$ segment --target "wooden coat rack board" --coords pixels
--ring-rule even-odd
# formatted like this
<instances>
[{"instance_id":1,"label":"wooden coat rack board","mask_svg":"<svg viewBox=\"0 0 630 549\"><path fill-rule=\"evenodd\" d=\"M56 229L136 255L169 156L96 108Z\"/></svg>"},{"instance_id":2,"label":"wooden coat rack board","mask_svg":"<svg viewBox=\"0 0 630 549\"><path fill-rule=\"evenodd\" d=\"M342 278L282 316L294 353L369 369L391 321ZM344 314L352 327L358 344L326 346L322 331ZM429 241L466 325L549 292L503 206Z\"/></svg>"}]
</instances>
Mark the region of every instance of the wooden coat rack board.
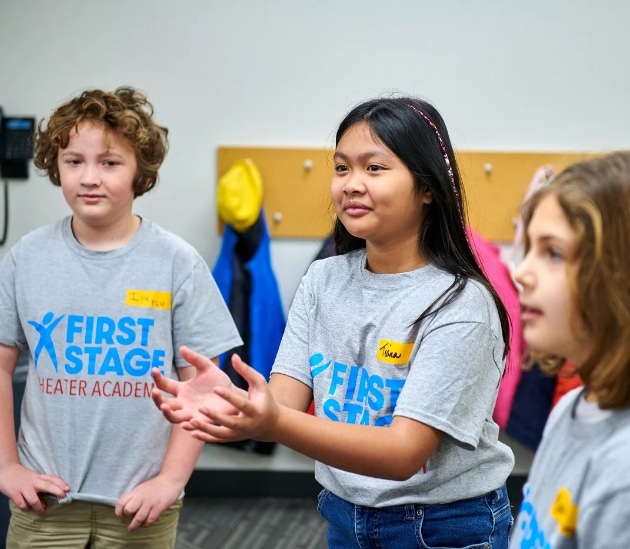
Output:
<instances>
[{"instance_id":1,"label":"wooden coat rack board","mask_svg":"<svg viewBox=\"0 0 630 549\"><path fill-rule=\"evenodd\" d=\"M249 157L258 168L262 177L264 189L263 205L271 238L323 238L331 232L333 215L329 194L329 184L333 172L332 149L286 148L258 148L222 146L218 148L217 169L217 181L234 162ZM514 224L531 180L536 170L544 165L550 165L557 173L570 164L593 157L593 153L458 151L456 155L464 186L470 225L489 241L498 242L512 241L514 234ZM224 228L218 219L219 232Z\"/></svg>"}]
</instances>

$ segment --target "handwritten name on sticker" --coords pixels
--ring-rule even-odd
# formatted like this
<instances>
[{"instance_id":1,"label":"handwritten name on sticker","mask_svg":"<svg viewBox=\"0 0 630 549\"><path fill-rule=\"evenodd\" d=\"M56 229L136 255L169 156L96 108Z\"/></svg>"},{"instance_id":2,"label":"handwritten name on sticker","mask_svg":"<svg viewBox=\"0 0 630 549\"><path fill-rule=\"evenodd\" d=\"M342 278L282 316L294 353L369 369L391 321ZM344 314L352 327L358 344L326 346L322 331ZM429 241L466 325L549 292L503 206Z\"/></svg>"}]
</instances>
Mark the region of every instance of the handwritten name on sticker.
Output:
<instances>
[{"instance_id":1,"label":"handwritten name on sticker","mask_svg":"<svg viewBox=\"0 0 630 549\"><path fill-rule=\"evenodd\" d=\"M558 527L561 534L565 536L570 536L574 534L577 525L578 513L578 507L572 503L572 497L569 491L565 488L561 487L558 492L556 498L553 503L550 513L553 518L558 522Z\"/></svg>"},{"instance_id":2,"label":"handwritten name on sticker","mask_svg":"<svg viewBox=\"0 0 630 549\"><path fill-rule=\"evenodd\" d=\"M381 339L378 346L376 359L380 361L398 365L404 365L408 364L414 343L404 343Z\"/></svg>"},{"instance_id":3,"label":"handwritten name on sticker","mask_svg":"<svg viewBox=\"0 0 630 549\"><path fill-rule=\"evenodd\" d=\"M126 292L125 306L170 310L171 308L171 300L172 296L171 292L165 292L148 290L128 289Z\"/></svg>"}]
</instances>

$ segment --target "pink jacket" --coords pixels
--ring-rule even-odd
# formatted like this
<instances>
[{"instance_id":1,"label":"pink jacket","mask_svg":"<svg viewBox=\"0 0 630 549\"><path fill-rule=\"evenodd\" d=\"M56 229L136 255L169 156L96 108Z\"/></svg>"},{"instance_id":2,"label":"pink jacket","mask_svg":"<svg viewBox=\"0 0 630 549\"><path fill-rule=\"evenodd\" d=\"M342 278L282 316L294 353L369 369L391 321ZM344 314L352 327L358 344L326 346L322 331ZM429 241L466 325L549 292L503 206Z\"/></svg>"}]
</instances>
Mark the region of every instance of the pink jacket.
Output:
<instances>
[{"instance_id":1,"label":"pink jacket","mask_svg":"<svg viewBox=\"0 0 630 549\"><path fill-rule=\"evenodd\" d=\"M494 411L493 418L502 430L506 427L509 417L514 397L521 375L521 364L525 351L525 344L522 333L522 327L520 317L520 307L518 299L518 292L507 266L501 259L499 249L487 241L472 229L468 228L468 237L477 259L489 280L501 299L507 311L510 321L510 349L506 358L506 368L504 376L500 384L498 396Z\"/></svg>"}]
</instances>

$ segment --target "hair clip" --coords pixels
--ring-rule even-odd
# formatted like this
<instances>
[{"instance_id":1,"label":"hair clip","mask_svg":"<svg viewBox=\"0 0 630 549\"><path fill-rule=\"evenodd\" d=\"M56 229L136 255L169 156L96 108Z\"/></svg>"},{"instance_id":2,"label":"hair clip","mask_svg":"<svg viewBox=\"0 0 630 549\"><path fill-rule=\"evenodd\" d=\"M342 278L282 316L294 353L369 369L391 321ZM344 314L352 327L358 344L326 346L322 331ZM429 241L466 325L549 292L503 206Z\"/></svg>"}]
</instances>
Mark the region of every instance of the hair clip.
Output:
<instances>
[{"instance_id":1,"label":"hair clip","mask_svg":"<svg viewBox=\"0 0 630 549\"><path fill-rule=\"evenodd\" d=\"M441 135L437 127L428 115L411 104L407 105L422 117L430 126L434 130L440 145L443 155L451 184L456 200L458 209L461 215L461 206L459 193L456 187L453 169L452 168L446 147Z\"/></svg>"}]
</instances>

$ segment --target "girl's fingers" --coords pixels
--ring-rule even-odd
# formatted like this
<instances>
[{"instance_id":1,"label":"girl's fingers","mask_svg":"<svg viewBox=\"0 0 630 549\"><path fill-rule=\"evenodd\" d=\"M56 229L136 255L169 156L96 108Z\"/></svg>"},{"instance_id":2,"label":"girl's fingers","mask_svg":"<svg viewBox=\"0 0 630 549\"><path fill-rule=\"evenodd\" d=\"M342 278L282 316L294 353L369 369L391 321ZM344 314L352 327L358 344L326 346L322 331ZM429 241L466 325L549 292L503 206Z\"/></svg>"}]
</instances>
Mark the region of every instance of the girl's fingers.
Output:
<instances>
[{"instance_id":1,"label":"girl's fingers","mask_svg":"<svg viewBox=\"0 0 630 549\"><path fill-rule=\"evenodd\" d=\"M240 422L239 419L240 416L234 415L228 415L206 408L199 408L201 413L212 421L210 422L201 421L197 418L190 421L197 428L203 427L205 431L205 426L222 426L231 429L237 428Z\"/></svg>"},{"instance_id":2,"label":"girl's fingers","mask_svg":"<svg viewBox=\"0 0 630 549\"><path fill-rule=\"evenodd\" d=\"M168 403L164 403L160 408L165 417L172 423L181 423L187 421L192 417L190 413L182 409L176 408L172 406Z\"/></svg>"},{"instance_id":3,"label":"girl's fingers","mask_svg":"<svg viewBox=\"0 0 630 549\"><path fill-rule=\"evenodd\" d=\"M152 368L151 373L157 388L174 396L177 392L178 382L161 374L157 368Z\"/></svg>"},{"instance_id":4,"label":"girl's fingers","mask_svg":"<svg viewBox=\"0 0 630 549\"><path fill-rule=\"evenodd\" d=\"M185 409L183 405L179 399L175 398L164 399L164 404L160 407L173 412L179 412Z\"/></svg>"},{"instance_id":5,"label":"girl's fingers","mask_svg":"<svg viewBox=\"0 0 630 549\"><path fill-rule=\"evenodd\" d=\"M208 358L195 352L188 348L184 346L180 347L180 352L183 358L190 364L195 367L199 374L215 366L212 361Z\"/></svg>"},{"instance_id":6,"label":"girl's fingers","mask_svg":"<svg viewBox=\"0 0 630 549\"><path fill-rule=\"evenodd\" d=\"M258 372L253 368L245 363L236 353L232 357L232 364L234 368L248 383L249 387L256 386L256 387L260 386L261 382L266 384L265 378Z\"/></svg>"},{"instance_id":7,"label":"girl's fingers","mask_svg":"<svg viewBox=\"0 0 630 549\"><path fill-rule=\"evenodd\" d=\"M215 443L219 443L226 442L228 441L221 440L211 436L201 431L196 430L192 432L191 431L191 436L196 439L204 442Z\"/></svg>"},{"instance_id":8,"label":"girl's fingers","mask_svg":"<svg viewBox=\"0 0 630 549\"><path fill-rule=\"evenodd\" d=\"M165 400L161 390L158 388L153 388L151 392L151 395L152 399L157 407L161 409L162 406L165 402Z\"/></svg>"},{"instance_id":9,"label":"girl's fingers","mask_svg":"<svg viewBox=\"0 0 630 549\"><path fill-rule=\"evenodd\" d=\"M246 413L251 412L251 403L246 392L244 396L235 391L222 387L216 387L213 392L240 411ZM211 410L204 406L203 410Z\"/></svg>"},{"instance_id":10,"label":"girl's fingers","mask_svg":"<svg viewBox=\"0 0 630 549\"><path fill-rule=\"evenodd\" d=\"M244 440L252 437L258 432L255 423L252 418L242 415L237 416L233 415L227 415L203 409L199 410L211 421L200 420L195 418L190 421L190 432L201 431L223 442Z\"/></svg>"},{"instance_id":11,"label":"girl's fingers","mask_svg":"<svg viewBox=\"0 0 630 549\"><path fill-rule=\"evenodd\" d=\"M169 422L174 423L180 423L176 415L168 406L169 405L162 405L160 408L163 414Z\"/></svg>"},{"instance_id":12,"label":"girl's fingers","mask_svg":"<svg viewBox=\"0 0 630 549\"><path fill-rule=\"evenodd\" d=\"M192 428L191 433L192 435L201 434L212 439L213 442L231 442L245 439L250 437L246 436L242 436L237 432L233 431L225 426L206 423L201 423L194 421L190 423Z\"/></svg>"}]
</instances>

